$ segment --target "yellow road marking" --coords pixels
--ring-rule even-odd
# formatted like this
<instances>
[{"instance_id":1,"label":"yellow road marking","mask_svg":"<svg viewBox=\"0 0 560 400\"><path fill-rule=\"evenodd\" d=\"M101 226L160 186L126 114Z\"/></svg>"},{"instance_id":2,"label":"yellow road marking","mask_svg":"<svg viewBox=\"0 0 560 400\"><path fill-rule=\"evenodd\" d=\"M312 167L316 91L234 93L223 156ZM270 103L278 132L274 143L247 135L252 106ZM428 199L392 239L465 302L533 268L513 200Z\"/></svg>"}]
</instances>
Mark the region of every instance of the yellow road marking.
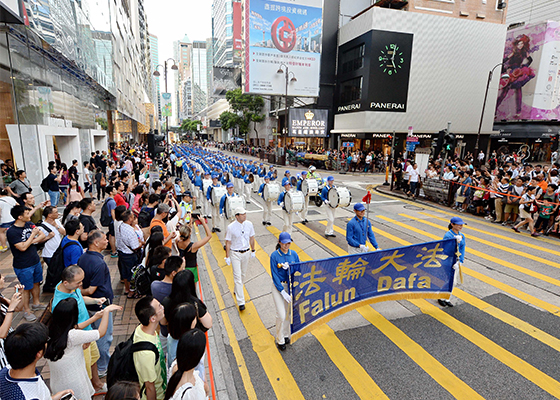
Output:
<instances>
[{"instance_id":1,"label":"yellow road marking","mask_svg":"<svg viewBox=\"0 0 560 400\"><path fill-rule=\"evenodd\" d=\"M389 339L415 362L440 385L456 398L468 400L473 399L484 399L480 395L461 380L424 349L388 320L370 306L357 307L357 311L369 322L383 333ZM349 255L346 251L319 235L314 238L338 255ZM335 225L334 230L340 233L345 234L343 229ZM399 238L399 243L405 245L411 244ZM376 233L384 234L377 228ZM394 235L386 234L397 239ZM319 222L326 225L326 221Z\"/></svg>"},{"instance_id":2,"label":"yellow road marking","mask_svg":"<svg viewBox=\"0 0 560 400\"><path fill-rule=\"evenodd\" d=\"M372 231L376 234L382 235L383 236L403 246L411 245L412 243L406 241L396 236L383 231L373 226L372 227ZM334 224L334 230L339 233L342 234L346 235L346 231L338 226ZM328 222L324 221L320 221L318 222L326 226Z\"/></svg>"},{"instance_id":3,"label":"yellow road marking","mask_svg":"<svg viewBox=\"0 0 560 400\"><path fill-rule=\"evenodd\" d=\"M545 264L556 268L560 268L560 263L555 262L536 256L505 246L494 243L477 237L469 234L464 234L467 238L478 242L501 250L507 252ZM421 218L414 217L407 214L401 213L399 215L418 221L422 223L433 227L440 230L448 231L447 227L443 227L439 225ZM525 242L515 240L516 243L521 245L526 246ZM510 240L507 237L502 237L506 240ZM465 228L469 228L466 225Z\"/></svg>"},{"instance_id":4,"label":"yellow road marking","mask_svg":"<svg viewBox=\"0 0 560 400\"><path fill-rule=\"evenodd\" d=\"M487 231L486 230L478 229L468 225L463 226L463 230L467 229L479 233L481 233L504 240L540 251L560 256L560 251L556 251L551 249L544 248L543 246L530 243L526 241L519 240ZM418 213L424 215L449 223L448 219L436 216L432 214L421 212ZM556 242L553 244L557 245L558 243Z\"/></svg>"},{"instance_id":5,"label":"yellow road marking","mask_svg":"<svg viewBox=\"0 0 560 400\"><path fill-rule=\"evenodd\" d=\"M424 300L417 300L411 299L409 301L419 307L423 313L429 315L459 334L499 361L515 371L541 388L556 398L560 392L560 383L525 361L506 350L465 324L457 320L433 305Z\"/></svg>"},{"instance_id":6,"label":"yellow road marking","mask_svg":"<svg viewBox=\"0 0 560 400\"><path fill-rule=\"evenodd\" d=\"M466 252L487 260L533 277L551 284L560 287L560 280L549 277L546 275L539 273L527 268L522 267L507 261L486 254L477 250L467 248ZM521 255L521 252L510 250L507 247L494 244L470 235L465 235L468 239L476 241L514 254ZM424 224L447 232L447 229L431 222L405 214L398 214L400 215L422 223ZM547 261L541 258L542 262L546 262ZM560 263L558 267L560 269ZM531 257L526 257L532 259Z\"/></svg>"},{"instance_id":7,"label":"yellow road marking","mask_svg":"<svg viewBox=\"0 0 560 400\"><path fill-rule=\"evenodd\" d=\"M311 332L323 347L330 358L335 365L342 373L348 382L361 399L389 399L360 364L356 360L349 352L341 341L337 337L332 329L325 324L317 327ZM301 261L311 261L312 258L293 242L290 248L298 254ZM275 228L270 226L266 228L277 237L282 232Z\"/></svg>"},{"instance_id":8,"label":"yellow road marking","mask_svg":"<svg viewBox=\"0 0 560 400\"><path fill-rule=\"evenodd\" d=\"M348 254L348 253L325 238L321 235L315 232L308 228L304 224L298 223L293 226L295 226L302 231L315 240L319 242L331 250L338 256L343 256Z\"/></svg>"},{"instance_id":9,"label":"yellow road marking","mask_svg":"<svg viewBox=\"0 0 560 400\"><path fill-rule=\"evenodd\" d=\"M245 289L246 310L240 313L240 318L243 323L256 353L278 399L305 399L284 360L276 348L275 341L269 331L267 330L259 316L257 311L248 294ZM227 268L224 259L225 253L217 235L213 235L210 244L219 267L222 269L233 297L234 285L231 267ZM259 249L257 257L262 258L263 249Z\"/></svg>"},{"instance_id":10,"label":"yellow road marking","mask_svg":"<svg viewBox=\"0 0 560 400\"><path fill-rule=\"evenodd\" d=\"M242 379L247 395L250 400L257 400L257 396L248 371L245 360L239 346L238 340L235 335L231 321L227 312L225 309L225 304L221 295L217 282L210 264L208 256L204 247L204 245L201 249L202 256L209 276L211 284L216 297L218 307L221 311L221 315L228 337L230 345L232 348ZM198 234L198 227L196 227L197 232Z\"/></svg>"},{"instance_id":11,"label":"yellow road marking","mask_svg":"<svg viewBox=\"0 0 560 400\"><path fill-rule=\"evenodd\" d=\"M463 264L462 269L463 273L484 282L526 302L549 312L560 317L560 307L544 301L490 277L466 267ZM440 237L392 219L382 216L377 217L395 225L400 226L408 230L439 241Z\"/></svg>"},{"instance_id":12,"label":"yellow road marking","mask_svg":"<svg viewBox=\"0 0 560 400\"><path fill-rule=\"evenodd\" d=\"M497 319L519 330L560 352L560 339L553 336L516 317L507 313L500 309L475 297L468 293L456 288L454 291L455 296Z\"/></svg>"}]
</instances>

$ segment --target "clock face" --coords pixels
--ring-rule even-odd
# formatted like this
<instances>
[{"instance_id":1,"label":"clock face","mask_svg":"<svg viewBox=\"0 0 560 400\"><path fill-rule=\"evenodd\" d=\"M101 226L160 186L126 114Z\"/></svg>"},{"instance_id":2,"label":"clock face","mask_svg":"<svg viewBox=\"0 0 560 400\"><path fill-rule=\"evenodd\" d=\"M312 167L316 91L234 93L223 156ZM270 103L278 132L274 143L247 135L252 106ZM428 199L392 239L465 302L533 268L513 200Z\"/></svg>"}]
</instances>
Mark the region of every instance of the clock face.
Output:
<instances>
[{"instance_id":1,"label":"clock face","mask_svg":"<svg viewBox=\"0 0 560 400\"><path fill-rule=\"evenodd\" d=\"M379 66L383 72L389 75L393 75L398 73L403 66L405 60L404 59L403 53L397 44L392 43L385 46L383 50L381 50L378 58Z\"/></svg>"}]
</instances>

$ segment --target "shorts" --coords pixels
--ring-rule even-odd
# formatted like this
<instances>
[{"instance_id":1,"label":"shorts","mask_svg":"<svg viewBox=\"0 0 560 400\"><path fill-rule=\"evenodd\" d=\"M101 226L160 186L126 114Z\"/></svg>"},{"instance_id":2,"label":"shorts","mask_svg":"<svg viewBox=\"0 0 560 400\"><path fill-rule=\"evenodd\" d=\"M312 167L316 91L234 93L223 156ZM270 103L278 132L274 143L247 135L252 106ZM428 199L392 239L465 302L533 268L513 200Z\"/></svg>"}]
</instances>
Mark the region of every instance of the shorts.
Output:
<instances>
[{"instance_id":1,"label":"shorts","mask_svg":"<svg viewBox=\"0 0 560 400\"><path fill-rule=\"evenodd\" d=\"M520 218L526 219L527 218L531 218L532 216L532 214L528 212L527 212L524 208L519 210L519 214Z\"/></svg>"},{"instance_id":2,"label":"shorts","mask_svg":"<svg viewBox=\"0 0 560 400\"><path fill-rule=\"evenodd\" d=\"M119 263L119 267L122 279L129 281L131 281L132 275L132 271L133 267L137 265L138 261L138 257L136 253L129 254L118 251Z\"/></svg>"},{"instance_id":3,"label":"shorts","mask_svg":"<svg viewBox=\"0 0 560 400\"><path fill-rule=\"evenodd\" d=\"M99 350L97 345L95 341L93 341L87 349L83 350L86 367L89 379L93 378L92 377L91 367L99 360L100 356Z\"/></svg>"},{"instance_id":4,"label":"shorts","mask_svg":"<svg viewBox=\"0 0 560 400\"><path fill-rule=\"evenodd\" d=\"M109 226L108 227L108 234L111 236L115 237L115 233L114 222L111 222Z\"/></svg>"},{"instance_id":5,"label":"shorts","mask_svg":"<svg viewBox=\"0 0 560 400\"><path fill-rule=\"evenodd\" d=\"M19 269L21 268L14 268L15 273L20 283L24 286L24 290L31 290L35 283L41 283L43 279L43 270L41 262L40 262L30 267Z\"/></svg>"},{"instance_id":6,"label":"shorts","mask_svg":"<svg viewBox=\"0 0 560 400\"><path fill-rule=\"evenodd\" d=\"M6 228L6 229L11 227L13 225L14 221L10 222L0 224L0 228Z\"/></svg>"},{"instance_id":7,"label":"shorts","mask_svg":"<svg viewBox=\"0 0 560 400\"><path fill-rule=\"evenodd\" d=\"M515 214L519 214L519 204L507 204L507 202L504 209L504 213L506 213L511 214L511 213Z\"/></svg>"}]
</instances>

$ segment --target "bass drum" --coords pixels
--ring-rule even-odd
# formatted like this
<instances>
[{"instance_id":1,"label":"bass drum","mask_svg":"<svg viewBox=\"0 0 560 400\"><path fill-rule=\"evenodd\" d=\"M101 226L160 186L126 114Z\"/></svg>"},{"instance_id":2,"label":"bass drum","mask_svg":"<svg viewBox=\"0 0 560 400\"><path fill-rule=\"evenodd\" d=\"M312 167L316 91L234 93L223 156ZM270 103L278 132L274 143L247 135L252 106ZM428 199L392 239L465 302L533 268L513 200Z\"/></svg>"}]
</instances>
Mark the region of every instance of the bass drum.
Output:
<instances>
[{"instance_id":1,"label":"bass drum","mask_svg":"<svg viewBox=\"0 0 560 400\"><path fill-rule=\"evenodd\" d=\"M203 179L203 198L206 199L206 195L211 185L212 187L212 180Z\"/></svg>"},{"instance_id":2,"label":"bass drum","mask_svg":"<svg viewBox=\"0 0 560 400\"><path fill-rule=\"evenodd\" d=\"M317 195L318 191L318 185L316 180L314 179L304 179L302 182L301 187L301 191L304 195L305 196L310 196Z\"/></svg>"},{"instance_id":3,"label":"bass drum","mask_svg":"<svg viewBox=\"0 0 560 400\"><path fill-rule=\"evenodd\" d=\"M351 202L352 197L350 192L347 188L343 187L335 187L330 189L328 193L328 197L329 203L332 208L345 207L349 206Z\"/></svg>"},{"instance_id":4,"label":"bass drum","mask_svg":"<svg viewBox=\"0 0 560 400\"><path fill-rule=\"evenodd\" d=\"M263 189L264 199L267 201L275 201L278 199L280 192L280 186L276 183L267 183Z\"/></svg>"},{"instance_id":5,"label":"bass drum","mask_svg":"<svg viewBox=\"0 0 560 400\"><path fill-rule=\"evenodd\" d=\"M218 186L220 187L213 187L211 193L212 204L218 206L223 196L227 193L227 189L223 186Z\"/></svg>"},{"instance_id":6,"label":"bass drum","mask_svg":"<svg viewBox=\"0 0 560 400\"><path fill-rule=\"evenodd\" d=\"M236 208L240 207L244 209L244 201L242 197L238 196L233 196L235 197L226 197L224 208L225 217L229 220L233 220L235 216L234 212Z\"/></svg>"},{"instance_id":7,"label":"bass drum","mask_svg":"<svg viewBox=\"0 0 560 400\"><path fill-rule=\"evenodd\" d=\"M305 198L302 192L300 191L291 190L285 194L284 200L284 204L285 208L288 213L293 213L302 211L303 209Z\"/></svg>"}]
</instances>

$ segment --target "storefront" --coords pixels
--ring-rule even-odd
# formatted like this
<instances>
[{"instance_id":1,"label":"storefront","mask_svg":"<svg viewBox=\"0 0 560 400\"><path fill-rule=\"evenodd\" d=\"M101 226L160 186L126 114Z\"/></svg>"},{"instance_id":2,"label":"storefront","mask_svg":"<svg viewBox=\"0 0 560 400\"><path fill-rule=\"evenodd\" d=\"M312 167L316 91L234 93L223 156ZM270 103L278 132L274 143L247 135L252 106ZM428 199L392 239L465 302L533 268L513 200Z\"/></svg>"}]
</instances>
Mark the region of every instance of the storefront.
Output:
<instances>
[{"instance_id":1,"label":"storefront","mask_svg":"<svg viewBox=\"0 0 560 400\"><path fill-rule=\"evenodd\" d=\"M315 109L291 108L289 111L289 118L290 122L289 129L289 136L281 138L280 146L296 148L302 151L311 151L325 149L327 137L327 129L329 114L329 110Z\"/></svg>"},{"instance_id":2,"label":"storefront","mask_svg":"<svg viewBox=\"0 0 560 400\"><path fill-rule=\"evenodd\" d=\"M489 154L495 151L498 157L502 154L517 154L522 157L526 157L524 161L529 162L543 162L551 159L551 154L555 149L553 147L558 146L557 142L553 140L553 137L560 134L560 125L554 124L536 124L524 123L516 124L512 123L506 124L500 124L496 123L495 128L499 132L491 135L490 150Z\"/></svg>"}]
</instances>

